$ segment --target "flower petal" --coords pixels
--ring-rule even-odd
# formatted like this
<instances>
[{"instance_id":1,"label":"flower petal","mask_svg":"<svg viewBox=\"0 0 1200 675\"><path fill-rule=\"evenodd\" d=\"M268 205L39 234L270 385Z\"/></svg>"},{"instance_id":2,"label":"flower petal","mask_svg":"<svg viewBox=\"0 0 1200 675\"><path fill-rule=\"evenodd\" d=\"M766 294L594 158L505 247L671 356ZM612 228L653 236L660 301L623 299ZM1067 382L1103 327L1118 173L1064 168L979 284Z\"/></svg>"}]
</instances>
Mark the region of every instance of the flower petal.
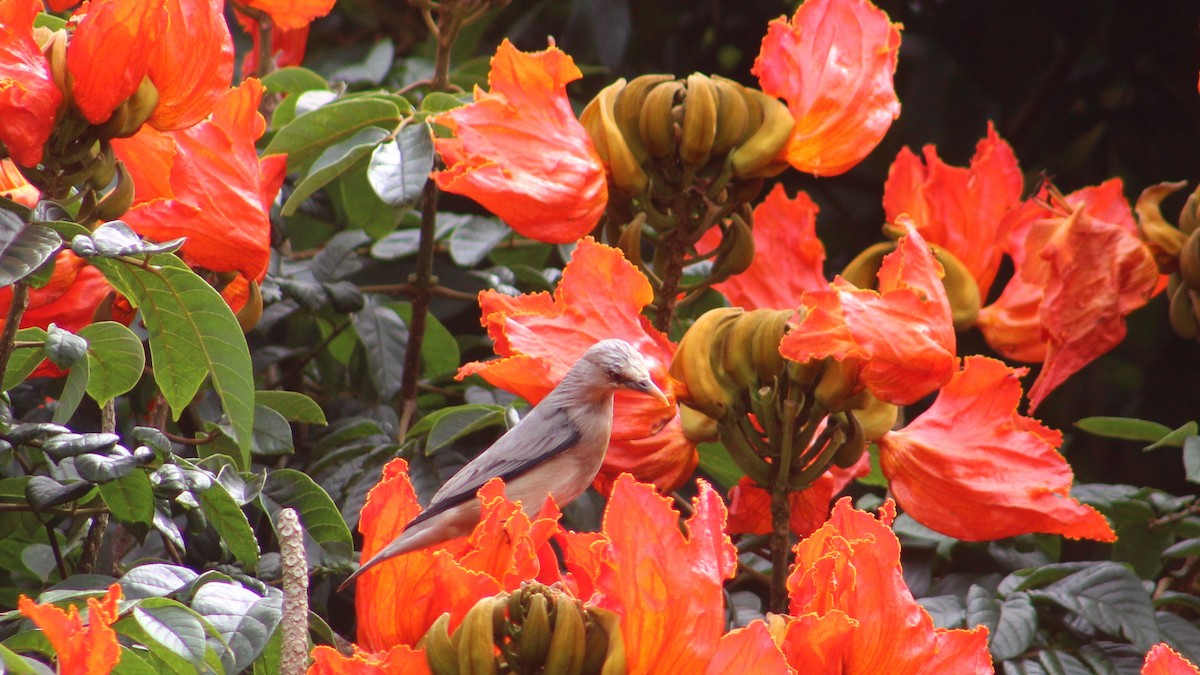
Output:
<instances>
[{"instance_id":1,"label":"flower petal","mask_svg":"<svg viewBox=\"0 0 1200 675\"><path fill-rule=\"evenodd\" d=\"M151 58L167 27L167 12L161 0L95 0L87 6L87 11L68 43L67 64L73 80L71 87L75 105L91 124L101 124L109 119L115 109L135 92L148 72Z\"/></svg>"},{"instance_id":2,"label":"flower petal","mask_svg":"<svg viewBox=\"0 0 1200 675\"><path fill-rule=\"evenodd\" d=\"M615 337L625 339L650 362L652 379L673 403L666 406L649 397L628 392L617 392L611 441L599 479L602 487L625 470L669 490L681 484L698 462L694 445L683 437L668 370L675 348L664 334L654 329L639 313L654 297L648 280L616 249L597 243L589 237L579 241L553 295L541 293L510 297L491 290L480 293L482 322L495 343L498 360L468 363L459 370L458 378L477 373L489 382L536 404L557 384L580 356L598 340Z\"/></svg>"},{"instance_id":3,"label":"flower petal","mask_svg":"<svg viewBox=\"0 0 1200 675\"><path fill-rule=\"evenodd\" d=\"M833 467L819 478L808 488L790 493L789 498L791 513L789 529L800 537L809 536L827 520L832 499L856 478L866 475L870 470L870 459L865 454L856 464L848 468ZM770 492L757 486L748 477L744 477L730 490L729 503L729 516L727 528L728 533L769 534L772 530L770 500Z\"/></svg>"},{"instance_id":4,"label":"flower petal","mask_svg":"<svg viewBox=\"0 0 1200 675\"><path fill-rule=\"evenodd\" d=\"M165 32L151 53L148 74L159 92L159 102L147 123L164 131L182 129L195 125L208 116L230 88L233 71L233 41L223 14L224 0L164 0L168 18Z\"/></svg>"},{"instance_id":5,"label":"flower petal","mask_svg":"<svg viewBox=\"0 0 1200 675\"><path fill-rule=\"evenodd\" d=\"M313 661L307 672L310 675L429 675L431 672L423 650L413 648L407 645L397 645L388 650L374 653L365 652L354 644L352 656L346 657L329 645L322 645L315 648L311 654Z\"/></svg>"},{"instance_id":6,"label":"flower petal","mask_svg":"<svg viewBox=\"0 0 1200 675\"><path fill-rule=\"evenodd\" d=\"M1140 675L1200 675L1200 669L1172 649L1165 643L1161 643L1151 648L1147 655Z\"/></svg>"},{"instance_id":7,"label":"flower petal","mask_svg":"<svg viewBox=\"0 0 1200 675\"><path fill-rule=\"evenodd\" d=\"M50 604L39 605L22 595L18 603L19 611L36 624L44 633L58 659L58 672L82 675L108 675L119 661L121 654L115 633L110 625L116 621L119 613L118 604L122 596L119 584L113 583L101 599L88 598L88 623L85 629L77 607L72 605L68 612Z\"/></svg>"},{"instance_id":8,"label":"flower petal","mask_svg":"<svg viewBox=\"0 0 1200 675\"><path fill-rule=\"evenodd\" d=\"M775 644L763 621L755 621L744 627L736 629L723 636L720 640L716 651L705 672L711 675L723 675L737 672L770 675L774 674L787 675L790 671L783 654Z\"/></svg>"},{"instance_id":9,"label":"flower petal","mask_svg":"<svg viewBox=\"0 0 1200 675\"><path fill-rule=\"evenodd\" d=\"M6 0L0 3L0 141L14 160L24 166L36 166L42 159L43 147L53 132L62 96L53 81L48 62L33 36L33 20L42 7L38 0Z\"/></svg>"},{"instance_id":10,"label":"flower petal","mask_svg":"<svg viewBox=\"0 0 1200 675\"><path fill-rule=\"evenodd\" d=\"M335 0L247 0L244 4L249 7L260 10L268 14L276 26L285 30L295 30L307 27L314 19L326 16L335 4Z\"/></svg>"},{"instance_id":11,"label":"flower petal","mask_svg":"<svg viewBox=\"0 0 1200 675\"><path fill-rule=\"evenodd\" d=\"M986 357L968 357L962 370L944 387L933 404L904 429L887 433L879 441L882 468L899 503L919 522L938 531L963 540L984 541L1033 532L1060 534L1070 537L1114 541L1115 535L1102 514L1068 496L1072 481L1072 469L1056 450L1062 435L1016 412L1022 393L1018 377L1023 373Z\"/></svg>"},{"instance_id":12,"label":"flower petal","mask_svg":"<svg viewBox=\"0 0 1200 675\"><path fill-rule=\"evenodd\" d=\"M565 91L566 84L582 76L572 59L556 47L532 54L519 52L506 38L491 61L490 93L477 90L472 104L441 114L432 120L451 129L454 138L435 138L435 147L449 168L432 174L442 190L471 197L526 237L552 243L569 243L591 231L605 210L607 199L606 171L585 128L577 121Z\"/></svg>"},{"instance_id":13,"label":"flower petal","mask_svg":"<svg viewBox=\"0 0 1200 675\"><path fill-rule=\"evenodd\" d=\"M876 147L901 109L893 84L900 42L900 25L890 23L887 14L866 0L806 0L789 21L782 17L771 22L752 70L765 93L785 99L796 121L784 158L796 169L821 176L836 175L851 169Z\"/></svg>"}]
</instances>

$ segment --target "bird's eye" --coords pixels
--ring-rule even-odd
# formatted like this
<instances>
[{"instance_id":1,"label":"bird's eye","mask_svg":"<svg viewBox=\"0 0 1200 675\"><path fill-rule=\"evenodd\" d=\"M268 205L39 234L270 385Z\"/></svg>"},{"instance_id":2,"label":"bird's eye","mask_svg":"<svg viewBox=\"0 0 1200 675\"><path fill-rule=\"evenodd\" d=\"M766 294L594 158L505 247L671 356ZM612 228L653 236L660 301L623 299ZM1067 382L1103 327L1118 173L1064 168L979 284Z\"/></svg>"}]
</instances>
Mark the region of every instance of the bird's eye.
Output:
<instances>
[{"instance_id":1,"label":"bird's eye","mask_svg":"<svg viewBox=\"0 0 1200 675\"><path fill-rule=\"evenodd\" d=\"M624 383L627 379L621 371L617 370L608 370L607 374L612 382L619 384Z\"/></svg>"}]
</instances>

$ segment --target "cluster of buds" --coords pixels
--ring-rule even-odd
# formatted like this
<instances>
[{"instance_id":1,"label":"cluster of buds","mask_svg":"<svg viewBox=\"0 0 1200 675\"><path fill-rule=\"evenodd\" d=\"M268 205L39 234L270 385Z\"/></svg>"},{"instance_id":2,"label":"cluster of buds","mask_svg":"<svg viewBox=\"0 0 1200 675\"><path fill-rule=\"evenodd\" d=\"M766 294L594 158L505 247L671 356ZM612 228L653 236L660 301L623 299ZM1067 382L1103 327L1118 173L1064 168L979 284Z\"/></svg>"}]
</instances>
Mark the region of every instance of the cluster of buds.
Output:
<instances>
[{"instance_id":1,"label":"cluster of buds","mask_svg":"<svg viewBox=\"0 0 1200 675\"><path fill-rule=\"evenodd\" d=\"M609 172L610 199L606 221L606 237L620 246L628 258L646 272L662 296L680 290L695 291L745 270L754 256L750 202L759 194L763 178L779 173L788 165L778 159L795 125L791 113L782 101L728 79L695 73L682 80L669 75L645 75L626 82L623 78L602 90L585 109L581 118ZM700 259L694 247L705 232L718 226L724 235L717 250L706 255L715 257L712 272L698 288L662 288L663 281L675 277L685 264ZM650 266L642 260L643 231L645 227L656 251Z\"/></svg>"},{"instance_id":2,"label":"cluster of buds","mask_svg":"<svg viewBox=\"0 0 1200 675\"><path fill-rule=\"evenodd\" d=\"M451 634L449 630L450 614L444 614L433 624L421 642L431 671L436 675L514 673L518 675L606 675L626 672L626 658L617 615L605 610L584 607L581 602L559 589L534 582L525 582L520 589L479 600L468 612L462 622Z\"/></svg>"},{"instance_id":3,"label":"cluster of buds","mask_svg":"<svg viewBox=\"0 0 1200 675\"><path fill-rule=\"evenodd\" d=\"M1187 182L1162 183L1146 188L1137 201L1135 208L1141 238L1152 252L1161 272L1169 275L1167 290L1169 301L1169 320L1175 332L1183 338L1200 340L1200 186L1189 196L1178 218L1178 228L1167 222L1161 213L1160 204L1165 197L1185 187Z\"/></svg>"},{"instance_id":4,"label":"cluster of buds","mask_svg":"<svg viewBox=\"0 0 1200 675\"><path fill-rule=\"evenodd\" d=\"M831 466L849 467L859 461L868 444L890 430L897 418L898 407L881 401L861 386L854 361L821 360L809 363L790 362L780 355L779 345L788 328L792 310L717 308L702 315L684 335L671 366L671 374L679 383L685 433L697 441L719 438L742 470L761 487L776 484L778 472L784 472L790 490L806 489Z\"/></svg>"}]
</instances>

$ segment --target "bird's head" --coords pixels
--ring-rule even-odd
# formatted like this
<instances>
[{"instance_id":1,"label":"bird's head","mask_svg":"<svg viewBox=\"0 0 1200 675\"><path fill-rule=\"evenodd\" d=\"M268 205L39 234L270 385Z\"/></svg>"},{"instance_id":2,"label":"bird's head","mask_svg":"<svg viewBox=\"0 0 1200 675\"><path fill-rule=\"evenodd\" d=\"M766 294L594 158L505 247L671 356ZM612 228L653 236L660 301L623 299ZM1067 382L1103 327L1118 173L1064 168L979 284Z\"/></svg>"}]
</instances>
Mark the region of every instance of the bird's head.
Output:
<instances>
[{"instance_id":1,"label":"bird's head","mask_svg":"<svg viewBox=\"0 0 1200 675\"><path fill-rule=\"evenodd\" d=\"M596 372L605 379L605 386L612 389L627 389L647 394L659 400L665 405L670 405L669 399L654 383L644 357L628 343L620 339L605 339L593 345L581 358L595 367Z\"/></svg>"}]
</instances>

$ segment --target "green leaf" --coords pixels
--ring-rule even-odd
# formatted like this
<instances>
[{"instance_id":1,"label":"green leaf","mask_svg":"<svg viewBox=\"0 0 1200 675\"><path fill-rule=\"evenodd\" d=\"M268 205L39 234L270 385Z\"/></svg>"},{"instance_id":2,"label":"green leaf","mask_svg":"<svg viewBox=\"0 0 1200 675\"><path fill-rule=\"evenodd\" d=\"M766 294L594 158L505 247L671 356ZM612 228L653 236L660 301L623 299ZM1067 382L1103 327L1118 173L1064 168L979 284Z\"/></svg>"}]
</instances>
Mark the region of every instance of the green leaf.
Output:
<instances>
[{"instance_id":1,"label":"green leaf","mask_svg":"<svg viewBox=\"0 0 1200 675\"><path fill-rule=\"evenodd\" d=\"M253 438L253 454L263 456L269 456L289 454L294 450L291 428L287 420L278 412L268 407L256 405Z\"/></svg>"},{"instance_id":2,"label":"green leaf","mask_svg":"<svg viewBox=\"0 0 1200 675\"><path fill-rule=\"evenodd\" d=\"M388 131L379 127L370 126L359 129L354 135L326 147L313 163L306 175L297 185L284 204L282 210L283 216L291 216L310 195L353 168L370 153L380 146L380 142L389 135Z\"/></svg>"},{"instance_id":3,"label":"green leaf","mask_svg":"<svg viewBox=\"0 0 1200 675\"><path fill-rule=\"evenodd\" d=\"M428 375L456 372L461 362L460 352L455 337L431 312L426 317L426 328L421 353L424 370ZM392 308L406 325L410 323L412 310L411 304L406 302L391 302L386 305Z\"/></svg>"},{"instance_id":4,"label":"green leaf","mask_svg":"<svg viewBox=\"0 0 1200 675\"><path fill-rule=\"evenodd\" d=\"M407 327L394 310L384 305L370 305L351 315L354 327L365 352L372 382L381 399L390 400L400 390L405 352L409 335Z\"/></svg>"},{"instance_id":5,"label":"green leaf","mask_svg":"<svg viewBox=\"0 0 1200 675\"><path fill-rule=\"evenodd\" d=\"M84 359L75 364L68 373L58 405L52 417L53 423L64 424L69 421L82 401L90 378L88 361Z\"/></svg>"},{"instance_id":6,"label":"green leaf","mask_svg":"<svg viewBox=\"0 0 1200 675\"><path fill-rule=\"evenodd\" d=\"M248 466L253 427L253 391L252 366L244 334L224 299L208 284L174 256L163 255L152 258L156 266L149 269L115 262L102 261L99 265L107 278L141 310L148 331L155 380L177 419L196 394L206 375L210 376L232 425L241 454L239 466Z\"/></svg>"},{"instance_id":7,"label":"green leaf","mask_svg":"<svg viewBox=\"0 0 1200 675\"><path fill-rule=\"evenodd\" d=\"M276 70L262 77L261 81L267 92L274 93L292 94L306 91L328 89L328 83L318 74L304 67L293 66Z\"/></svg>"},{"instance_id":8,"label":"green leaf","mask_svg":"<svg viewBox=\"0 0 1200 675\"><path fill-rule=\"evenodd\" d=\"M287 153L289 171L306 173L315 160L326 148L353 136L366 127L381 127L390 133L401 121L400 109L391 101L367 98L357 98L337 101L298 116L277 132L264 151L265 155Z\"/></svg>"},{"instance_id":9,"label":"green leaf","mask_svg":"<svg viewBox=\"0 0 1200 675\"><path fill-rule=\"evenodd\" d=\"M737 465L729 454L724 445L717 442L705 442L697 445L699 456L699 468L709 475L724 487L729 488L737 484L745 474Z\"/></svg>"},{"instance_id":10,"label":"green leaf","mask_svg":"<svg viewBox=\"0 0 1200 675\"><path fill-rule=\"evenodd\" d=\"M227 673L239 673L251 665L265 647L280 620L282 612L282 597L261 597L243 586L227 583L209 583L201 587L191 601L191 607L209 622L226 644L214 645Z\"/></svg>"},{"instance_id":11,"label":"green leaf","mask_svg":"<svg viewBox=\"0 0 1200 675\"><path fill-rule=\"evenodd\" d=\"M1195 483L1200 483L1200 436L1190 436L1184 441L1182 454L1186 480Z\"/></svg>"},{"instance_id":12,"label":"green leaf","mask_svg":"<svg viewBox=\"0 0 1200 675\"><path fill-rule=\"evenodd\" d=\"M1188 557L1200 555L1200 538L1190 538L1177 542L1163 551L1163 557L1171 558Z\"/></svg>"},{"instance_id":13,"label":"green leaf","mask_svg":"<svg viewBox=\"0 0 1200 675\"><path fill-rule=\"evenodd\" d=\"M323 411L313 399L299 392L285 391L260 391L255 391L255 405L269 408L277 412L290 422L305 424L326 425L327 421Z\"/></svg>"},{"instance_id":14,"label":"green leaf","mask_svg":"<svg viewBox=\"0 0 1200 675\"><path fill-rule=\"evenodd\" d=\"M387 76L395 55L395 46L390 39L384 38L367 47L361 43L352 46L351 50L344 52L345 56L352 56L353 60L347 62L346 57L327 59L327 62L340 60L341 64L329 73L329 79L348 83L363 82L380 85ZM365 53L361 50L365 47Z\"/></svg>"},{"instance_id":15,"label":"green leaf","mask_svg":"<svg viewBox=\"0 0 1200 675\"><path fill-rule=\"evenodd\" d=\"M372 154L367 171L367 178L376 194L388 205L399 208L412 206L419 200L434 163L434 150L429 128L424 123L414 123L403 128L394 139L377 147Z\"/></svg>"},{"instance_id":16,"label":"green leaf","mask_svg":"<svg viewBox=\"0 0 1200 675\"><path fill-rule=\"evenodd\" d=\"M436 420L425 441L425 453L429 455L461 439L479 431L492 427L505 427L505 414L503 410L496 410L483 406L461 406L449 409Z\"/></svg>"},{"instance_id":17,"label":"green leaf","mask_svg":"<svg viewBox=\"0 0 1200 675\"><path fill-rule=\"evenodd\" d=\"M67 503L81 498L89 492L93 487L90 483L83 481L76 481L65 485L47 476L36 475L29 478L25 485L25 495L30 507L39 512L51 507Z\"/></svg>"},{"instance_id":18,"label":"green leaf","mask_svg":"<svg viewBox=\"0 0 1200 675\"><path fill-rule=\"evenodd\" d=\"M1155 450L1164 447L1182 447L1186 441L1187 438L1195 436L1200 426L1194 420L1179 427L1157 441L1145 447L1145 451Z\"/></svg>"},{"instance_id":19,"label":"green leaf","mask_svg":"<svg viewBox=\"0 0 1200 675\"><path fill-rule=\"evenodd\" d=\"M204 514L235 558L245 569L253 570L258 563L259 553L257 540L244 512L220 482L213 482L208 488L196 494Z\"/></svg>"},{"instance_id":20,"label":"green leaf","mask_svg":"<svg viewBox=\"0 0 1200 675\"><path fill-rule=\"evenodd\" d=\"M405 212L391 207L380 199L370 185L367 175L367 165L360 163L353 170L345 173L326 187L326 192L332 199L339 218L351 228L362 229L373 239L385 236L395 230L402 220Z\"/></svg>"},{"instance_id":21,"label":"green leaf","mask_svg":"<svg viewBox=\"0 0 1200 675\"><path fill-rule=\"evenodd\" d=\"M38 662L18 654L5 646L0 645L0 670L9 675L46 675L53 672Z\"/></svg>"},{"instance_id":22,"label":"green leaf","mask_svg":"<svg viewBox=\"0 0 1200 675\"><path fill-rule=\"evenodd\" d=\"M78 361L86 356L88 344L86 340L51 323L48 328L45 346L47 357L60 369L69 369Z\"/></svg>"},{"instance_id":23,"label":"green leaf","mask_svg":"<svg viewBox=\"0 0 1200 675\"><path fill-rule=\"evenodd\" d=\"M206 660L207 647L206 640L206 630L200 618L192 611L177 602L164 598L151 598L143 601L133 609L132 618L142 635L133 634L129 636L137 639L143 636L143 644L154 643L163 647L172 654L182 659L201 672L210 672Z\"/></svg>"},{"instance_id":24,"label":"green leaf","mask_svg":"<svg viewBox=\"0 0 1200 675\"><path fill-rule=\"evenodd\" d=\"M105 321L88 325L79 331L79 335L88 341L87 361L90 374L87 383L87 393L102 406L114 398L130 391L139 382L145 367L145 352L142 343L130 329L117 322Z\"/></svg>"},{"instance_id":25,"label":"green leaf","mask_svg":"<svg viewBox=\"0 0 1200 675\"><path fill-rule=\"evenodd\" d=\"M30 275L52 257L62 243L61 239L55 231L43 225L27 224L17 215L11 211L0 209L0 287L8 286Z\"/></svg>"},{"instance_id":26,"label":"green leaf","mask_svg":"<svg viewBox=\"0 0 1200 675\"><path fill-rule=\"evenodd\" d=\"M962 602L956 595L942 595L940 596L926 597L918 599L918 603L931 615L936 627L950 629L962 627L965 616L965 609Z\"/></svg>"},{"instance_id":27,"label":"green leaf","mask_svg":"<svg viewBox=\"0 0 1200 675\"><path fill-rule=\"evenodd\" d=\"M421 111L436 114L452 110L456 108L461 107L467 103L464 99L448 93L440 92L432 92L423 98L421 102Z\"/></svg>"},{"instance_id":28,"label":"green leaf","mask_svg":"<svg viewBox=\"0 0 1200 675\"><path fill-rule=\"evenodd\" d=\"M97 484L106 484L129 474L134 470L136 462L132 455L121 447L122 454L103 455L95 453L84 454L76 457L74 463L76 471L82 479Z\"/></svg>"},{"instance_id":29,"label":"green leaf","mask_svg":"<svg viewBox=\"0 0 1200 675\"><path fill-rule=\"evenodd\" d=\"M44 345L47 335L46 330L39 328L28 328L19 330L14 339L21 342L42 343L36 347L25 347L14 349L11 354L8 366L3 378L3 389L7 391L24 381L46 358L46 351Z\"/></svg>"},{"instance_id":30,"label":"green leaf","mask_svg":"<svg viewBox=\"0 0 1200 675\"><path fill-rule=\"evenodd\" d=\"M154 505L153 487L146 472L141 469L111 482L100 485L98 489L101 497L115 518L126 523L139 523L149 526L153 522Z\"/></svg>"},{"instance_id":31,"label":"green leaf","mask_svg":"<svg viewBox=\"0 0 1200 675\"><path fill-rule=\"evenodd\" d=\"M1024 593L1014 593L1000 602L995 600L989 591L974 585L968 593L967 626L982 624L989 627L989 648L995 661L1004 661L1015 657L1026 651L1032 644L1038 628L1038 620L1037 613L1028 595ZM983 603L985 596L989 602Z\"/></svg>"},{"instance_id":32,"label":"green leaf","mask_svg":"<svg viewBox=\"0 0 1200 675\"><path fill-rule=\"evenodd\" d=\"M122 221L118 220L104 223L88 235L78 235L72 239L72 248L78 254L84 257L98 256L108 258L149 254L174 253L183 245L185 238L177 238L158 243L144 240L128 225ZM86 251L80 248L91 250Z\"/></svg>"},{"instance_id":33,"label":"green leaf","mask_svg":"<svg viewBox=\"0 0 1200 675\"><path fill-rule=\"evenodd\" d=\"M126 600L133 600L154 597L165 597L187 586L197 579L199 575L190 569L182 566L162 563L152 563L134 567L121 577L122 592Z\"/></svg>"},{"instance_id":34,"label":"green leaf","mask_svg":"<svg viewBox=\"0 0 1200 675\"><path fill-rule=\"evenodd\" d=\"M1077 428L1092 434L1109 438L1147 442L1157 442L1173 432L1169 427L1155 422L1133 418L1111 417L1096 416L1081 419L1074 424Z\"/></svg>"},{"instance_id":35,"label":"green leaf","mask_svg":"<svg viewBox=\"0 0 1200 675\"><path fill-rule=\"evenodd\" d=\"M273 526L277 519L278 512L284 508L295 509L305 531L306 553L311 565L335 570L349 565L353 554L353 542L351 534L337 507L327 493L306 474L290 469L279 469L269 473L261 497L264 509L268 512Z\"/></svg>"},{"instance_id":36,"label":"green leaf","mask_svg":"<svg viewBox=\"0 0 1200 675\"><path fill-rule=\"evenodd\" d=\"M281 671L282 631L278 626L268 640L267 644L258 658L253 663L252 675L275 675Z\"/></svg>"},{"instance_id":37,"label":"green leaf","mask_svg":"<svg viewBox=\"0 0 1200 675\"><path fill-rule=\"evenodd\" d=\"M511 228L495 217L471 215L459 216L460 222L451 235L449 245L449 251L452 258L458 266L471 267L483 260L490 251L512 232Z\"/></svg>"},{"instance_id":38,"label":"green leaf","mask_svg":"<svg viewBox=\"0 0 1200 675\"><path fill-rule=\"evenodd\" d=\"M111 672L114 675L160 675L160 671L145 659L137 652L126 646L121 646L119 660Z\"/></svg>"},{"instance_id":39,"label":"green leaf","mask_svg":"<svg viewBox=\"0 0 1200 675\"><path fill-rule=\"evenodd\" d=\"M1034 599L1048 599L1068 610L1078 614L1102 631L1113 636L1123 636L1144 652L1162 638L1154 616L1149 594L1138 577L1123 565L1110 562L1101 562L1087 565L1081 570L1042 589L1028 592Z\"/></svg>"}]
</instances>

